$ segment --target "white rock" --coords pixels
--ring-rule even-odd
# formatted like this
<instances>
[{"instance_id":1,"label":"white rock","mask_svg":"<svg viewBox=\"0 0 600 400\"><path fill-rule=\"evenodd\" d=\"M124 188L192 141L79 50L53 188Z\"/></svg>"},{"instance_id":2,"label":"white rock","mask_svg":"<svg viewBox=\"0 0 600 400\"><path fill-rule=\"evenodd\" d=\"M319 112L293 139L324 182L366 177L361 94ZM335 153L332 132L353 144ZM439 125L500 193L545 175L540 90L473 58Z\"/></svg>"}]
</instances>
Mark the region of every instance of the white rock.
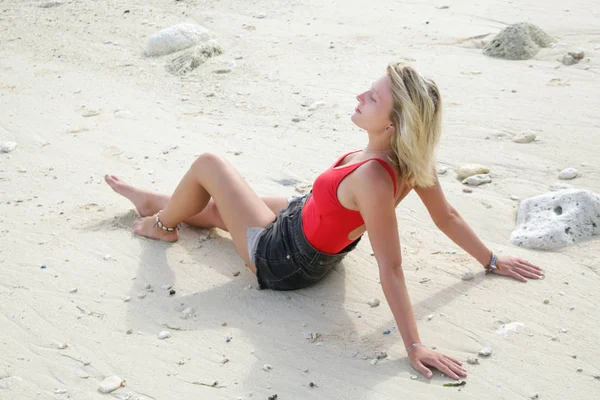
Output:
<instances>
[{"instance_id":1,"label":"white rock","mask_svg":"<svg viewBox=\"0 0 600 400\"><path fill-rule=\"evenodd\" d=\"M260 13L257 13L254 17L258 19L264 19L266 16L266 14L262 12L258 12Z\"/></svg>"},{"instance_id":2,"label":"white rock","mask_svg":"<svg viewBox=\"0 0 600 400\"><path fill-rule=\"evenodd\" d=\"M480 360L474 357L470 356L467 359L467 363L473 365L478 365Z\"/></svg>"},{"instance_id":3,"label":"white rock","mask_svg":"<svg viewBox=\"0 0 600 400\"><path fill-rule=\"evenodd\" d=\"M104 261L105 260L109 260L111 259L111 255L109 254L107 254L103 256Z\"/></svg>"},{"instance_id":4,"label":"white rock","mask_svg":"<svg viewBox=\"0 0 600 400\"><path fill-rule=\"evenodd\" d=\"M3 153L9 153L15 150L17 146L17 143L12 141L9 141L5 143L0 147L0 152Z\"/></svg>"},{"instance_id":5,"label":"white rock","mask_svg":"<svg viewBox=\"0 0 600 400\"><path fill-rule=\"evenodd\" d=\"M138 298L140 299L144 299L146 296L147 295L146 292L142 292L138 293Z\"/></svg>"},{"instance_id":6,"label":"white rock","mask_svg":"<svg viewBox=\"0 0 600 400\"><path fill-rule=\"evenodd\" d=\"M165 339L169 338L171 337L171 333L168 331L162 331L158 333L158 338L162 340Z\"/></svg>"},{"instance_id":7,"label":"white rock","mask_svg":"<svg viewBox=\"0 0 600 400\"><path fill-rule=\"evenodd\" d=\"M526 131L517 135L512 138L512 141L516 143L529 143L536 139L536 134L530 131Z\"/></svg>"},{"instance_id":8,"label":"white rock","mask_svg":"<svg viewBox=\"0 0 600 400\"><path fill-rule=\"evenodd\" d=\"M600 234L600 196L587 190L572 189L547 193L522 201L518 210L517 227L510 235L510 239L513 244L526 248L547 250L560 248Z\"/></svg>"},{"instance_id":9,"label":"white rock","mask_svg":"<svg viewBox=\"0 0 600 400\"><path fill-rule=\"evenodd\" d=\"M463 180L471 176L481 174L486 174L490 172L490 169L482 165L478 164L467 164L460 167L456 172L459 179Z\"/></svg>"},{"instance_id":10,"label":"white rock","mask_svg":"<svg viewBox=\"0 0 600 400\"><path fill-rule=\"evenodd\" d=\"M448 167L446 166L440 166L438 167L437 168L437 174L439 175L443 175L447 174L448 170Z\"/></svg>"},{"instance_id":11,"label":"white rock","mask_svg":"<svg viewBox=\"0 0 600 400\"><path fill-rule=\"evenodd\" d=\"M559 173L558 178L562 180L568 180L576 178L579 174L577 170L574 168L566 168Z\"/></svg>"},{"instance_id":12,"label":"white rock","mask_svg":"<svg viewBox=\"0 0 600 400\"><path fill-rule=\"evenodd\" d=\"M417 375L413 374L411 374L410 377L412 380L416 380L418 378Z\"/></svg>"},{"instance_id":13,"label":"white rock","mask_svg":"<svg viewBox=\"0 0 600 400\"><path fill-rule=\"evenodd\" d=\"M434 316L435 315L431 314L427 316L427 320L432 320Z\"/></svg>"},{"instance_id":14,"label":"white rock","mask_svg":"<svg viewBox=\"0 0 600 400\"><path fill-rule=\"evenodd\" d=\"M69 293L75 293L79 290L77 288L73 288L69 290Z\"/></svg>"},{"instance_id":15,"label":"white rock","mask_svg":"<svg viewBox=\"0 0 600 400\"><path fill-rule=\"evenodd\" d=\"M530 399L537 399L539 398L539 394L536 392L534 392L530 397Z\"/></svg>"},{"instance_id":16,"label":"white rock","mask_svg":"<svg viewBox=\"0 0 600 400\"><path fill-rule=\"evenodd\" d=\"M566 328L562 328L561 331L561 333L567 333L568 331L568 329Z\"/></svg>"},{"instance_id":17,"label":"white rock","mask_svg":"<svg viewBox=\"0 0 600 400\"><path fill-rule=\"evenodd\" d=\"M489 183L491 182L491 177L487 174L476 174L478 175L473 175L468 177L461 182L464 184L475 186L478 186L482 184Z\"/></svg>"},{"instance_id":18,"label":"white rock","mask_svg":"<svg viewBox=\"0 0 600 400\"><path fill-rule=\"evenodd\" d=\"M130 296L126 296L123 300L124 302L128 302L132 299L131 298Z\"/></svg>"},{"instance_id":19,"label":"white rock","mask_svg":"<svg viewBox=\"0 0 600 400\"><path fill-rule=\"evenodd\" d=\"M187 319L191 318L194 314L194 308L190 307L186 307L181 313L181 316L179 316L183 319Z\"/></svg>"},{"instance_id":20,"label":"white rock","mask_svg":"<svg viewBox=\"0 0 600 400\"><path fill-rule=\"evenodd\" d=\"M486 347L482 349L478 352L479 355L484 356L486 357L491 355L492 353L492 349L490 347Z\"/></svg>"},{"instance_id":21,"label":"white rock","mask_svg":"<svg viewBox=\"0 0 600 400\"><path fill-rule=\"evenodd\" d=\"M473 273L471 272L467 272L461 276L461 279L465 281L473 280L475 277Z\"/></svg>"},{"instance_id":22,"label":"white rock","mask_svg":"<svg viewBox=\"0 0 600 400\"><path fill-rule=\"evenodd\" d=\"M117 389L125 386L125 380L117 376L112 376L103 380L100 385L98 389L100 392L104 393L108 393L112 392Z\"/></svg>"},{"instance_id":23,"label":"white rock","mask_svg":"<svg viewBox=\"0 0 600 400\"><path fill-rule=\"evenodd\" d=\"M264 369L262 370L268 371L274 368L269 364L264 364L262 368Z\"/></svg>"},{"instance_id":24,"label":"white rock","mask_svg":"<svg viewBox=\"0 0 600 400\"><path fill-rule=\"evenodd\" d=\"M510 195L510 197L509 198L514 201L520 201L520 198L519 197L514 195Z\"/></svg>"},{"instance_id":25,"label":"white rock","mask_svg":"<svg viewBox=\"0 0 600 400\"><path fill-rule=\"evenodd\" d=\"M370 300L366 303L371 307L375 307L379 305L380 304L380 300L378 298L374 298Z\"/></svg>"},{"instance_id":26,"label":"white rock","mask_svg":"<svg viewBox=\"0 0 600 400\"><path fill-rule=\"evenodd\" d=\"M326 103L322 101L317 101L313 103L308 107L309 112L310 111L312 111L317 110L317 109L326 105Z\"/></svg>"},{"instance_id":27,"label":"white rock","mask_svg":"<svg viewBox=\"0 0 600 400\"><path fill-rule=\"evenodd\" d=\"M574 185L573 187L572 185L560 182L556 182L550 186L550 190L553 191L558 191L563 190L574 189Z\"/></svg>"},{"instance_id":28,"label":"white rock","mask_svg":"<svg viewBox=\"0 0 600 400\"><path fill-rule=\"evenodd\" d=\"M465 193L471 193L474 191L471 188L465 187L461 190Z\"/></svg>"},{"instance_id":29,"label":"white rock","mask_svg":"<svg viewBox=\"0 0 600 400\"><path fill-rule=\"evenodd\" d=\"M182 23L168 27L156 33L149 38L147 43L146 52L146 56L160 56L173 53L193 46L201 42L209 40L210 36L207 29L199 25L186 23Z\"/></svg>"}]
</instances>

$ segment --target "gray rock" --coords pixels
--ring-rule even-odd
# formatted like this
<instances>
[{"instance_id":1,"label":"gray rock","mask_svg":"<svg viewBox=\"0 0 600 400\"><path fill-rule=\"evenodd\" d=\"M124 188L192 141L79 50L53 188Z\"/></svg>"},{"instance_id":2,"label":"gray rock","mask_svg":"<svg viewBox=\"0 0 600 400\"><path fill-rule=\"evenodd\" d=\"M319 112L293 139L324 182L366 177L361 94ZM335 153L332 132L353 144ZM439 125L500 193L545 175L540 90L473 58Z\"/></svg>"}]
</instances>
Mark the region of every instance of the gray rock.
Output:
<instances>
[{"instance_id":1,"label":"gray rock","mask_svg":"<svg viewBox=\"0 0 600 400\"><path fill-rule=\"evenodd\" d=\"M374 298L370 300L366 303L372 307L376 307L380 304L380 300L378 298Z\"/></svg>"},{"instance_id":2,"label":"gray rock","mask_svg":"<svg viewBox=\"0 0 600 400\"><path fill-rule=\"evenodd\" d=\"M487 174L477 174L479 175L474 175L467 178L462 181L463 185L464 184L475 186L478 186L486 183L490 183L491 179L489 175Z\"/></svg>"},{"instance_id":3,"label":"gray rock","mask_svg":"<svg viewBox=\"0 0 600 400\"><path fill-rule=\"evenodd\" d=\"M480 360L474 357L470 356L467 359L467 363L473 365L478 365Z\"/></svg>"},{"instance_id":4,"label":"gray rock","mask_svg":"<svg viewBox=\"0 0 600 400\"><path fill-rule=\"evenodd\" d=\"M490 172L489 168L479 164L466 164L457 169L456 173L458 178L462 180L474 175L482 174L486 174Z\"/></svg>"},{"instance_id":5,"label":"gray rock","mask_svg":"<svg viewBox=\"0 0 600 400\"><path fill-rule=\"evenodd\" d=\"M519 134L512 138L512 141L516 143L529 143L535 140L536 136L536 134L530 131L526 131Z\"/></svg>"},{"instance_id":6,"label":"gray rock","mask_svg":"<svg viewBox=\"0 0 600 400\"><path fill-rule=\"evenodd\" d=\"M577 169L573 168L566 168L559 173L558 178L562 180L568 180L576 178L579 174Z\"/></svg>"},{"instance_id":7,"label":"gray rock","mask_svg":"<svg viewBox=\"0 0 600 400\"><path fill-rule=\"evenodd\" d=\"M522 201L518 210L517 227L511 234L510 239L513 244L526 248L547 250L560 248L600 234L600 195L582 189L571 189L547 193Z\"/></svg>"},{"instance_id":8,"label":"gray rock","mask_svg":"<svg viewBox=\"0 0 600 400\"><path fill-rule=\"evenodd\" d=\"M211 40L206 43L201 44L191 51L185 53L175 58L165 65L165 69L170 73L177 76L182 76L192 71L205 62L210 58L220 55L224 52L222 48L215 40Z\"/></svg>"},{"instance_id":9,"label":"gray rock","mask_svg":"<svg viewBox=\"0 0 600 400\"><path fill-rule=\"evenodd\" d=\"M467 272L461 276L461 279L465 281L473 280L475 276L474 275L472 272Z\"/></svg>"},{"instance_id":10,"label":"gray rock","mask_svg":"<svg viewBox=\"0 0 600 400\"><path fill-rule=\"evenodd\" d=\"M488 56L513 60L524 60L529 59L536 55L541 48L548 47L553 40L551 36L542 31L539 27L529 23L516 23L505 28L489 42L484 46L483 53Z\"/></svg>"}]
</instances>

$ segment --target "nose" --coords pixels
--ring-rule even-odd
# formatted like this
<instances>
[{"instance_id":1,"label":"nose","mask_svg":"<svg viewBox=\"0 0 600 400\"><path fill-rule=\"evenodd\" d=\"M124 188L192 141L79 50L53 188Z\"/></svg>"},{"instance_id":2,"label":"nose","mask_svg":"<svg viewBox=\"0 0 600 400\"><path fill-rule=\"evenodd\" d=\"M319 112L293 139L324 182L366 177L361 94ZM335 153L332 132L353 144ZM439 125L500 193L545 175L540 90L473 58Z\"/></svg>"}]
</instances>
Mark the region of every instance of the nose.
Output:
<instances>
[{"instance_id":1,"label":"nose","mask_svg":"<svg viewBox=\"0 0 600 400\"><path fill-rule=\"evenodd\" d=\"M361 104L363 104L364 103L363 98L364 92L356 96L357 101Z\"/></svg>"}]
</instances>

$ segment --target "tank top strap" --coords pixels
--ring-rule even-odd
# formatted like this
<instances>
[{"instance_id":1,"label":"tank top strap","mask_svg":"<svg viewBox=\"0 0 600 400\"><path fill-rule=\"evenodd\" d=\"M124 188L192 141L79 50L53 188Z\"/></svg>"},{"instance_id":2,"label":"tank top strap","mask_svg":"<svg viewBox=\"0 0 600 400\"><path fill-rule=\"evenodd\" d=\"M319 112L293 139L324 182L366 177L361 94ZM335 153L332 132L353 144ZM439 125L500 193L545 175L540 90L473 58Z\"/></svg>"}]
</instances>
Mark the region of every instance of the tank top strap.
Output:
<instances>
[{"instance_id":1,"label":"tank top strap","mask_svg":"<svg viewBox=\"0 0 600 400\"><path fill-rule=\"evenodd\" d=\"M387 162L380 158L370 158L368 159L351 165L351 167L344 171L344 177L355 170L359 167L367 162L372 161L377 161L387 170L390 175L392 179L394 190L394 198L397 192L397 187L395 175L393 170Z\"/></svg>"}]
</instances>

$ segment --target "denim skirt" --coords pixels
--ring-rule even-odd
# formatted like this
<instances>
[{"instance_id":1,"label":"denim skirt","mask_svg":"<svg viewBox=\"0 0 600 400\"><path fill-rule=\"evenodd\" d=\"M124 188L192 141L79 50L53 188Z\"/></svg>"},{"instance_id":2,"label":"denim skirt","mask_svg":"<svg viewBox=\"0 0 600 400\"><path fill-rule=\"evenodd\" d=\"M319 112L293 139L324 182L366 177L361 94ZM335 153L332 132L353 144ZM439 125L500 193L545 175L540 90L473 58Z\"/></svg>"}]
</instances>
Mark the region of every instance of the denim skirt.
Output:
<instances>
[{"instance_id":1,"label":"denim skirt","mask_svg":"<svg viewBox=\"0 0 600 400\"><path fill-rule=\"evenodd\" d=\"M265 228L250 228L260 230L253 238L248 240L250 257L255 266L259 289L286 290L293 290L307 287L319 281L351 251L356 247L361 238L353 242L337 254L329 254L318 251L308 242L304 234L302 224L302 210L306 201L312 194L310 194L291 200L287 208L280 210L275 220Z\"/></svg>"}]
</instances>

